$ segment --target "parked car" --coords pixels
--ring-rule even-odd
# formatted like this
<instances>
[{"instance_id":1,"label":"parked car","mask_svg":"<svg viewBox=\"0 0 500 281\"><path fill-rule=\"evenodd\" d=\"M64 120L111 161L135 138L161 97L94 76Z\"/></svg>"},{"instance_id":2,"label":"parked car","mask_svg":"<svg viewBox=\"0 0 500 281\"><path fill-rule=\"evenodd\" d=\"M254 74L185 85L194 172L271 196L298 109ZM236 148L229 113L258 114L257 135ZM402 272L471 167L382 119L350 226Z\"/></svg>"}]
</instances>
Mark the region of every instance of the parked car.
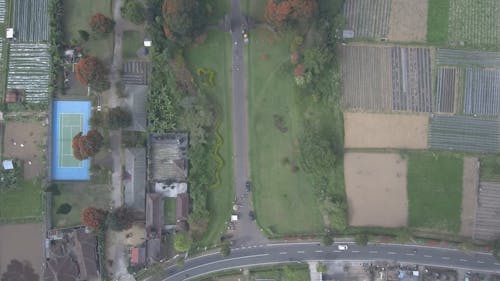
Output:
<instances>
[{"instance_id":1,"label":"parked car","mask_svg":"<svg viewBox=\"0 0 500 281\"><path fill-rule=\"evenodd\" d=\"M248 192L252 191L251 190L251 182L249 181L247 181L245 185L247 193Z\"/></svg>"},{"instance_id":2,"label":"parked car","mask_svg":"<svg viewBox=\"0 0 500 281\"><path fill-rule=\"evenodd\" d=\"M249 211L249 217L252 221L255 220L255 215L253 211Z\"/></svg>"}]
</instances>

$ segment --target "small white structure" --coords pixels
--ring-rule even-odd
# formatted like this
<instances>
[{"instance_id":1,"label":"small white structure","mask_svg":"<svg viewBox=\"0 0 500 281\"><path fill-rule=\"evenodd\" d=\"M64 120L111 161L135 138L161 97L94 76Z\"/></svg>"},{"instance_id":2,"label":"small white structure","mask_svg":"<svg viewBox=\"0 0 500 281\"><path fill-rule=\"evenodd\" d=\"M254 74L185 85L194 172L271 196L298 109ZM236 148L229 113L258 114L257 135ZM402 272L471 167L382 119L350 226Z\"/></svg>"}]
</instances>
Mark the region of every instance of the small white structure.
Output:
<instances>
[{"instance_id":1,"label":"small white structure","mask_svg":"<svg viewBox=\"0 0 500 281\"><path fill-rule=\"evenodd\" d=\"M3 160L2 164L5 171L6 170L10 170L14 169L13 160Z\"/></svg>"},{"instance_id":2,"label":"small white structure","mask_svg":"<svg viewBox=\"0 0 500 281\"><path fill-rule=\"evenodd\" d=\"M9 39L13 39L14 37L14 29L12 28L7 28L6 31L6 38Z\"/></svg>"},{"instance_id":3,"label":"small white structure","mask_svg":"<svg viewBox=\"0 0 500 281\"><path fill-rule=\"evenodd\" d=\"M154 187L155 193L159 193L164 197L177 197L178 194L185 193L187 192L187 183L172 183L168 184L163 182L156 182Z\"/></svg>"},{"instance_id":4,"label":"small white structure","mask_svg":"<svg viewBox=\"0 0 500 281\"><path fill-rule=\"evenodd\" d=\"M148 39L144 39L144 47L151 47L152 45L152 40Z\"/></svg>"},{"instance_id":5,"label":"small white structure","mask_svg":"<svg viewBox=\"0 0 500 281\"><path fill-rule=\"evenodd\" d=\"M345 39L350 39L354 38L354 31L352 30L343 30L342 37Z\"/></svg>"},{"instance_id":6,"label":"small white structure","mask_svg":"<svg viewBox=\"0 0 500 281\"><path fill-rule=\"evenodd\" d=\"M231 222L235 222L238 221L238 215L231 215Z\"/></svg>"}]
</instances>

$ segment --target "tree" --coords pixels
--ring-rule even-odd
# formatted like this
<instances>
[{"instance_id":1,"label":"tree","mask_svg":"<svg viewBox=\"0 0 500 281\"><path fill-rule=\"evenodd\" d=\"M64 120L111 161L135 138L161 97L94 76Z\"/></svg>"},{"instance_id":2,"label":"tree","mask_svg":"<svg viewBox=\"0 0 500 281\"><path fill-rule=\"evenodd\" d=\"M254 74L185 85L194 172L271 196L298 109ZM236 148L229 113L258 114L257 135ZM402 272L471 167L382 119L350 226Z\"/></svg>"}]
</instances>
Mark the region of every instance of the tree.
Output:
<instances>
[{"instance_id":1,"label":"tree","mask_svg":"<svg viewBox=\"0 0 500 281\"><path fill-rule=\"evenodd\" d=\"M86 42L88 41L90 36L88 32L84 30L78 30L78 34L81 40Z\"/></svg>"},{"instance_id":2,"label":"tree","mask_svg":"<svg viewBox=\"0 0 500 281\"><path fill-rule=\"evenodd\" d=\"M82 223L89 228L93 230L97 230L103 227L106 220L107 213L105 210L96 208L94 207L88 207L83 209L82 214Z\"/></svg>"},{"instance_id":3,"label":"tree","mask_svg":"<svg viewBox=\"0 0 500 281\"><path fill-rule=\"evenodd\" d=\"M107 76L107 71L103 63L94 56L91 56L80 60L75 66L75 71L77 80L84 85L88 85L92 89L96 91L103 91L109 88L109 82Z\"/></svg>"},{"instance_id":4,"label":"tree","mask_svg":"<svg viewBox=\"0 0 500 281\"><path fill-rule=\"evenodd\" d=\"M204 7L196 0L164 0L162 7L164 21L164 25L163 27L165 36L172 41L177 43L182 46L184 46L190 42L200 34L204 26L206 17Z\"/></svg>"},{"instance_id":5,"label":"tree","mask_svg":"<svg viewBox=\"0 0 500 281\"><path fill-rule=\"evenodd\" d=\"M364 246L366 246L369 240L369 238L367 234L365 233L360 233L362 234L357 234L355 237L355 241L357 245Z\"/></svg>"},{"instance_id":6,"label":"tree","mask_svg":"<svg viewBox=\"0 0 500 281\"><path fill-rule=\"evenodd\" d=\"M493 256L498 260L500 260L500 239L495 241L494 240L493 247Z\"/></svg>"},{"instance_id":7,"label":"tree","mask_svg":"<svg viewBox=\"0 0 500 281\"><path fill-rule=\"evenodd\" d=\"M329 246L333 244L333 240L331 234L329 233L325 233L322 238L321 244L324 246Z\"/></svg>"},{"instance_id":8,"label":"tree","mask_svg":"<svg viewBox=\"0 0 500 281\"><path fill-rule=\"evenodd\" d=\"M300 162L302 170L308 173L313 173L321 175L327 174L332 171L337 159L335 154L333 145L328 138L320 135L319 132L312 132L315 130L311 130L311 132L305 132L303 137L299 140L300 146Z\"/></svg>"},{"instance_id":9,"label":"tree","mask_svg":"<svg viewBox=\"0 0 500 281\"><path fill-rule=\"evenodd\" d=\"M61 204L58 208L56 212L58 214L67 214L71 212L72 208L72 206L71 205L67 203L62 203L64 204Z\"/></svg>"},{"instance_id":10,"label":"tree","mask_svg":"<svg viewBox=\"0 0 500 281\"><path fill-rule=\"evenodd\" d=\"M276 27L281 27L287 24L291 24L295 23L299 21L306 21L310 19L317 11L318 7L316 0L268 0L265 12L265 18L268 22Z\"/></svg>"},{"instance_id":11,"label":"tree","mask_svg":"<svg viewBox=\"0 0 500 281\"><path fill-rule=\"evenodd\" d=\"M111 109L108 113L108 122L109 126L111 129L115 129L124 128L130 126L132 123L132 115L130 111L125 109L121 107L116 107Z\"/></svg>"},{"instance_id":12,"label":"tree","mask_svg":"<svg viewBox=\"0 0 500 281\"><path fill-rule=\"evenodd\" d=\"M316 271L324 274L327 273L327 268L326 264L319 262L318 262L316 266Z\"/></svg>"},{"instance_id":13,"label":"tree","mask_svg":"<svg viewBox=\"0 0 500 281\"><path fill-rule=\"evenodd\" d=\"M45 192L51 192L53 196L57 196L61 194L60 190L59 189L57 184L53 183L49 185L45 188Z\"/></svg>"},{"instance_id":14,"label":"tree","mask_svg":"<svg viewBox=\"0 0 500 281\"><path fill-rule=\"evenodd\" d=\"M174 239L174 247L177 252L185 252L190 248L191 242L190 238L189 237L186 233L176 233Z\"/></svg>"},{"instance_id":15,"label":"tree","mask_svg":"<svg viewBox=\"0 0 500 281\"><path fill-rule=\"evenodd\" d=\"M25 261L23 262L16 260L11 260L2 276L0 280L3 281L38 281L39 277L29 262Z\"/></svg>"},{"instance_id":16,"label":"tree","mask_svg":"<svg viewBox=\"0 0 500 281\"><path fill-rule=\"evenodd\" d=\"M117 231L121 231L129 229L132 227L134 220L133 211L129 208L126 206L121 206L109 214L108 219L108 224L111 229Z\"/></svg>"},{"instance_id":17,"label":"tree","mask_svg":"<svg viewBox=\"0 0 500 281\"><path fill-rule=\"evenodd\" d=\"M225 241L227 242L225 242L221 245L221 249L220 252L222 256L228 256L231 252L231 250L229 242Z\"/></svg>"},{"instance_id":18,"label":"tree","mask_svg":"<svg viewBox=\"0 0 500 281\"><path fill-rule=\"evenodd\" d=\"M114 27L114 23L112 19L107 17L100 13L95 13L91 18L89 22L89 24L91 28L94 32L101 33L110 33Z\"/></svg>"},{"instance_id":19,"label":"tree","mask_svg":"<svg viewBox=\"0 0 500 281\"><path fill-rule=\"evenodd\" d=\"M122 15L127 19L133 23L136 24L140 24L144 23L145 19L145 10L144 5L140 2L136 0L127 0L121 10Z\"/></svg>"},{"instance_id":20,"label":"tree","mask_svg":"<svg viewBox=\"0 0 500 281\"><path fill-rule=\"evenodd\" d=\"M82 160L87 159L95 155L101 149L103 141L103 137L96 129L90 129L85 137L81 132L74 136L72 142L73 156L74 154L75 159Z\"/></svg>"}]
</instances>

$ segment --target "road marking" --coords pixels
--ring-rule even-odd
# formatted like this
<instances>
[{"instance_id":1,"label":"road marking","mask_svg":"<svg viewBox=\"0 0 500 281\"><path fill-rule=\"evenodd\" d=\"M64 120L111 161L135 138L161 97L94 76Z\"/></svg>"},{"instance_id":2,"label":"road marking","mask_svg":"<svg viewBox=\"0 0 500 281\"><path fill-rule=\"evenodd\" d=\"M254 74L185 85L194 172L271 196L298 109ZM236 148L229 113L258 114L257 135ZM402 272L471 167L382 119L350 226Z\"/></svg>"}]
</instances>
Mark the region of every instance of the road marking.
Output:
<instances>
[{"instance_id":1,"label":"road marking","mask_svg":"<svg viewBox=\"0 0 500 281\"><path fill-rule=\"evenodd\" d=\"M461 262L466 262L468 261L464 259L460 259Z\"/></svg>"},{"instance_id":2,"label":"road marking","mask_svg":"<svg viewBox=\"0 0 500 281\"><path fill-rule=\"evenodd\" d=\"M442 259L449 260L451 258L449 257L442 257Z\"/></svg>"},{"instance_id":3,"label":"road marking","mask_svg":"<svg viewBox=\"0 0 500 281\"><path fill-rule=\"evenodd\" d=\"M287 252L280 252L281 255L283 255L287 254Z\"/></svg>"},{"instance_id":4,"label":"road marking","mask_svg":"<svg viewBox=\"0 0 500 281\"><path fill-rule=\"evenodd\" d=\"M359 253L361 251L356 250L354 250L350 252L354 253Z\"/></svg>"},{"instance_id":5,"label":"road marking","mask_svg":"<svg viewBox=\"0 0 500 281\"><path fill-rule=\"evenodd\" d=\"M430 255L424 255L424 257L429 258L433 257Z\"/></svg>"},{"instance_id":6,"label":"road marking","mask_svg":"<svg viewBox=\"0 0 500 281\"><path fill-rule=\"evenodd\" d=\"M500 267L500 263L494 263L494 265L499 265Z\"/></svg>"},{"instance_id":7,"label":"road marking","mask_svg":"<svg viewBox=\"0 0 500 281\"><path fill-rule=\"evenodd\" d=\"M318 253L322 253L324 251L320 250L317 250L314 252Z\"/></svg>"},{"instance_id":8,"label":"road marking","mask_svg":"<svg viewBox=\"0 0 500 281\"><path fill-rule=\"evenodd\" d=\"M485 262L483 261L477 260L478 261L476 262L481 264Z\"/></svg>"},{"instance_id":9,"label":"road marking","mask_svg":"<svg viewBox=\"0 0 500 281\"><path fill-rule=\"evenodd\" d=\"M368 252L374 254L378 253L378 251L372 251L374 250Z\"/></svg>"},{"instance_id":10,"label":"road marking","mask_svg":"<svg viewBox=\"0 0 500 281\"><path fill-rule=\"evenodd\" d=\"M414 256L414 254L412 253L407 253L404 255L410 256Z\"/></svg>"},{"instance_id":11,"label":"road marking","mask_svg":"<svg viewBox=\"0 0 500 281\"><path fill-rule=\"evenodd\" d=\"M391 255L395 255L397 253L393 252L387 252L387 254Z\"/></svg>"},{"instance_id":12,"label":"road marking","mask_svg":"<svg viewBox=\"0 0 500 281\"><path fill-rule=\"evenodd\" d=\"M334 253L340 253L342 251L338 250L333 250Z\"/></svg>"},{"instance_id":13,"label":"road marking","mask_svg":"<svg viewBox=\"0 0 500 281\"><path fill-rule=\"evenodd\" d=\"M259 245L259 247L263 247L265 245Z\"/></svg>"},{"instance_id":14,"label":"road marking","mask_svg":"<svg viewBox=\"0 0 500 281\"><path fill-rule=\"evenodd\" d=\"M301 253L302 254L306 252L302 251L297 251L297 253Z\"/></svg>"}]
</instances>

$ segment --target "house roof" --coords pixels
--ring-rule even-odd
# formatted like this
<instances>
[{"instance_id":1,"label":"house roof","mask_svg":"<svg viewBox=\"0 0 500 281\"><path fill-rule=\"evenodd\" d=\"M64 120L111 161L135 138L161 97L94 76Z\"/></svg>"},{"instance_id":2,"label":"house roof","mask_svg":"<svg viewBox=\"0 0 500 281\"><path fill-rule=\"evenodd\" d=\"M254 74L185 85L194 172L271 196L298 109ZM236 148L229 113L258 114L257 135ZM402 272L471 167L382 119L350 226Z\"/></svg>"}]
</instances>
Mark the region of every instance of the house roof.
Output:
<instances>
[{"instance_id":1,"label":"house roof","mask_svg":"<svg viewBox=\"0 0 500 281\"><path fill-rule=\"evenodd\" d=\"M23 94L16 90L8 90L5 97L5 102L8 103L15 103L20 101L21 95L21 94Z\"/></svg>"},{"instance_id":2,"label":"house roof","mask_svg":"<svg viewBox=\"0 0 500 281\"><path fill-rule=\"evenodd\" d=\"M95 236L89 233L86 233L85 229L76 229L75 244L75 253L77 257L77 261L80 269L80 275L83 280L91 280L99 276L97 264L97 240Z\"/></svg>"},{"instance_id":3,"label":"house roof","mask_svg":"<svg viewBox=\"0 0 500 281\"><path fill-rule=\"evenodd\" d=\"M130 207L143 212L145 211L145 199L146 177L146 152L145 148L129 148L125 150L125 174L128 175L124 181L124 190L125 204Z\"/></svg>"},{"instance_id":4,"label":"house roof","mask_svg":"<svg viewBox=\"0 0 500 281\"><path fill-rule=\"evenodd\" d=\"M174 181L181 182L187 180L187 168L188 164L187 159L187 153L188 139L187 134L183 133L156 135L151 136L150 141L151 176L153 181Z\"/></svg>"},{"instance_id":5,"label":"house roof","mask_svg":"<svg viewBox=\"0 0 500 281\"><path fill-rule=\"evenodd\" d=\"M181 221L186 221L188 217L189 209L189 198L187 193L182 193L177 195L176 202L176 219L178 222Z\"/></svg>"},{"instance_id":6,"label":"house roof","mask_svg":"<svg viewBox=\"0 0 500 281\"><path fill-rule=\"evenodd\" d=\"M144 264L146 260L146 249L143 247L135 247L131 249L131 257L130 262L135 265Z\"/></svg>"},{"instance_id":7,"label":"house roof","mask_svg":"<svg viewBox=\"0 0 500 281\"><path fill-rule=\"evenodd\" d=\"M148 237L160 237L162 229L164 225L164 208L163 199L161 194L155 193L148 193L146 196L146 228Z\"/></svg>"},{"instance_id":8,"label":"house roof","mask_svg":"<svg viewBox=\"0 0 500 281\"><path fill-rule=\"evenodd\" d=\"M147 114L146 110L147 106L147 101L148 85L126 85L124 90L127 95L125 102L127 106L131 111L133 116L132 121L132 125L124 130L134 131L138 131L145 132L147 129L147 122L146 124Z\"/></svg>"}]
</instances>

